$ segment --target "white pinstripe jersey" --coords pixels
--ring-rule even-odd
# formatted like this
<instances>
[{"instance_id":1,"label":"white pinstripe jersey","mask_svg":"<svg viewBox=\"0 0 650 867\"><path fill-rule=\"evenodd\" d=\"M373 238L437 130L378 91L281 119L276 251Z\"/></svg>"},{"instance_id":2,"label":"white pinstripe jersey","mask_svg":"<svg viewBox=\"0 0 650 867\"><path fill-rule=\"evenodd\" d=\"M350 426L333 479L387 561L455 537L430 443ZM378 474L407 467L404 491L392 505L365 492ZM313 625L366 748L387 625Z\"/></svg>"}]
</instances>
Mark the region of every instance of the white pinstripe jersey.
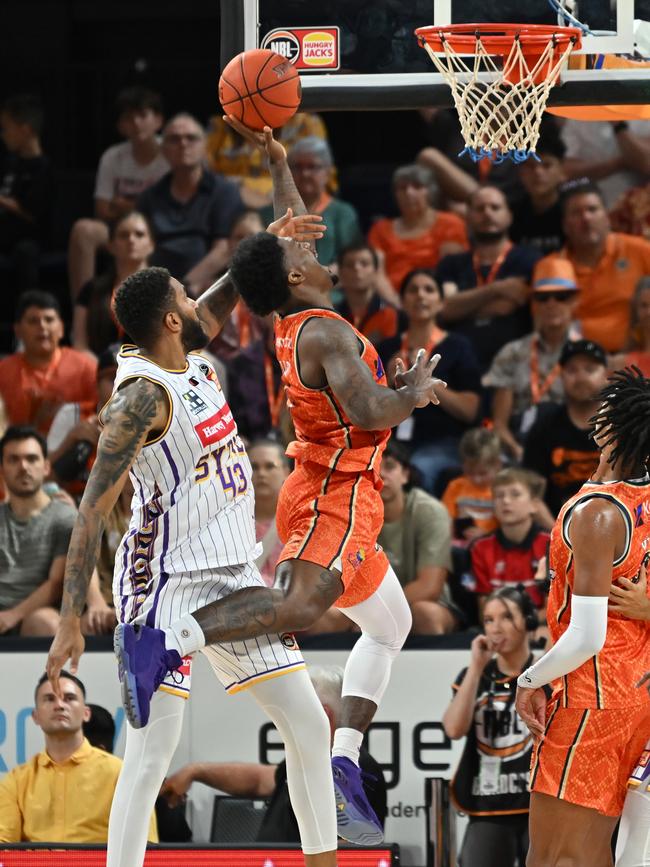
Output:
<instances>
[{"instance_id":1,"label":"white pinstripe jersey","mask_svg":"<svg viewBox=\"0 0 650 867\"><path fill-rule=\"evenodd\" d=\"M130 472L134 488L130 526L117 551L114 575L115 597L140 596L143 603L155 584L166 583L170 576L250 562L258 555L255 537L254 498L250 463L213 367L204 357L192 354L188 356L186 370L170 371L141 356L135 347L123 347L119 355L114 392L129 379L145 378L162 386L166 390L172 408L167 426L159 437L142 448Z\"/></svg>"}]
</instances>

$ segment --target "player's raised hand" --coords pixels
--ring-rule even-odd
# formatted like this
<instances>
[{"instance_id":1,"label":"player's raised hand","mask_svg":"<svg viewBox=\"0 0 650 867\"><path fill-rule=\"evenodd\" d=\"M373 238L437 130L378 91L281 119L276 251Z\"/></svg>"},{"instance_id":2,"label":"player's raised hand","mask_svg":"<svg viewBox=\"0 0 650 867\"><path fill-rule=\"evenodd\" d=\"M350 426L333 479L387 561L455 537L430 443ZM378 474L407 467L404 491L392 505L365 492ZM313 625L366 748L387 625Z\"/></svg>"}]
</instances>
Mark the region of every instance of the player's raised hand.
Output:
<instances>
[{"instance_id":1,"label":"player's raised hand","mask_svg":"<svg viewBox=\"0 0 650 867\"><path fill-rule=\"evenodd\" d=\"M49 651L46 667L48 678L56 695L61 696L59 680L61 670L65 667L66 662L70 659L70 673L77 674L79 660L84 650L85 642L80 627L78 619L62 618Z\"/></svg>"},{"instance_id":2,"label":"player's raised hand","mask_svg":"<svg viewBox=\"0 0 650 867\"><path fill-rule=\"evenodd\" d=\"M433 373L441 357L439 354L434 354L427 362L425 349L419 349L415 363L406 371L403 360L398 358L396 363L395 382L395 390L406 388L412 392L415 400L415 406L419 408L424 407L431 403L437 406L440 402L437 392L447 387L447 383L442 380L433 377Z\"/></svg>"},{"instance_id":3,"label":"player's raised hand","mask_svg":"<svg viewBox=\"0 0 650 867\"><path fill-rule=\"evenodd\" d=\"M303 243L322 238L324 233L327 229L320 215L307 214L294 216L292 209L288 208L285 214L267 227L267 231L280 237L291 238L297 242Z\"/></svg>"},{"instance_id":4,"label":"player's raised hand","mask_svg":"<svg viewBox=\"0 0 650 867\"><path fill-rule=\"evenodd\" d=\"M272 128L265 126L263 132L259 132L248 127L232 115L224 115L223 120L227 124L247 141L257 147L258 149L266 152L271 163L281 162L286 160L287 155L286 150L282 144L274 139Z\"/></svg>"},{"instance_id":5,"label":"player's raised hand","mask_svg":"<svg viewBox=\"0 0 650 867\"><path fill-rule=\"evenodd\" d=\"M517 690L515 706L518 714L536 740L542 739L545 729L547 698L544 689L540 688L533 689L518 687Z\"/></svg>"}]
</instances>

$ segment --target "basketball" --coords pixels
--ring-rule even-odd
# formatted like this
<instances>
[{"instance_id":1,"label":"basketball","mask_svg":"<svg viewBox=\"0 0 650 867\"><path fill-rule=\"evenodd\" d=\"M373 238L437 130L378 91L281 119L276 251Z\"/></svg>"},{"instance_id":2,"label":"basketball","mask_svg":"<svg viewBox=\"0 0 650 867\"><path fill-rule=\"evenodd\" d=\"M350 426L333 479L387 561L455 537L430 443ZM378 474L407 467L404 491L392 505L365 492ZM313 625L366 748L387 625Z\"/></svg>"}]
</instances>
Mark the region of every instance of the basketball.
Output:
<instances>
[{"instance_id":1,"label":"basketball","mask_svg":"<svg viewBox=\"0 0 650 867\"><path fill-rule=\"evenodd\" d=\"M299 73L287 60L277 53L267 49L255 49L238 54L227 64L219 81L219 98L225 113L234 115L241 122L252 129L261 130L267 125L273 129L281 127L295 114L301 102L301 87Z\"/></svg>"}]
</instances>

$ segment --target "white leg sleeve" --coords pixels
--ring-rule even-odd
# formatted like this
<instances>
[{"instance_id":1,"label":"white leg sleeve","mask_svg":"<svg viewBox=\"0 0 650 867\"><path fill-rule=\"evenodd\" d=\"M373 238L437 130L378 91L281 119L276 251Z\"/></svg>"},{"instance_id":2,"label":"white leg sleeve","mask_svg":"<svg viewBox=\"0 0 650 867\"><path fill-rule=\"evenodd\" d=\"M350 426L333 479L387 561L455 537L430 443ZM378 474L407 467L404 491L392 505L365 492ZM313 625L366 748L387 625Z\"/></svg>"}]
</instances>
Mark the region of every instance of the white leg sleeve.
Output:
<instances>
[{"instance_id":1,"label":"white leg sleeve","mask_svg":"<svg viewBox=\"0 0 650 867\"><path fill-rule=\"evenodd\" d=\"M650 792L637 789L628 789L621 818L616 849L616 867L650 867Z\"/></svg>"},{"instance_id":2,"label":"white leg sleeve","mask_svg":"<svg viewBox=\"0 0 650 867\"><path fill-rule=\"evenodd\" d=\"M350 654L345 669L342 696L349 695L367 699L379 705L388 683L393 660L402 648L412 624L411 612L402 588L393 570L390 566L384 579L372 596L358 604L340 610L361 628L362 634Z\"/></svg>"},{"instance_id":3,"label":"white leg sleeve","mask_svg":"<svg viewBox=\"0 0 650 867\"><path fill-rule=\"evenodd\" d=\"M303 853L316 854L337 850L337 827L330 755L330 726L326 715L306 671L301 670L250 687L248 691L274 723L284 742L287 771L287 781L291 802L299 827Z\"/></svg>"},{"instance_id":4,"label":"white leg sleeve","mask_svg":"<svg viewBox=\"0 0 650 867\"><path fill-rule=\"evenodd\" d=\"M124 761L113 799L109 822L108 840L107 867L139 867L143 864L151 815L164 778L179 741L186 700L159 690L152 698L149 723L144 727L137 730L128 725Z\"/></svg>"}]
</instances>

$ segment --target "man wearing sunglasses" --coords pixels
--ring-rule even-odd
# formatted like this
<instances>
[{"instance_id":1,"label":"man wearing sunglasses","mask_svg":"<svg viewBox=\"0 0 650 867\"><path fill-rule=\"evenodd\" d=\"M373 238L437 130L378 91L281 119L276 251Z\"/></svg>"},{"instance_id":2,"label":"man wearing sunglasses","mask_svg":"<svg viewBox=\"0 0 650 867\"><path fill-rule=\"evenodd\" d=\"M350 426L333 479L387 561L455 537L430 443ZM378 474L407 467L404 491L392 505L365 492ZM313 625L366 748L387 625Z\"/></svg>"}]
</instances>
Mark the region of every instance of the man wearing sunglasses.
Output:
<instances>
[{"instance_id":1,"label":"man wearing sunglasses","mask_svg":"<svg viewBox=\"0 0 650 867\"><path fill-rule=\"evenodd\" d=\"M499 351L483 381L483 385L493 388L492 413L495 428L508 452L519 462L523 454L523 438L537 417L538 406L544 402L561 403L565 395L559 361L561 350L566 340L576 340L581 334L573 321L579 293L572 264L564 259L543 259L544 266L538 265L531 298L531 309L534 325L533 333L508 343Z\"/></svg>"}]
</instances>

